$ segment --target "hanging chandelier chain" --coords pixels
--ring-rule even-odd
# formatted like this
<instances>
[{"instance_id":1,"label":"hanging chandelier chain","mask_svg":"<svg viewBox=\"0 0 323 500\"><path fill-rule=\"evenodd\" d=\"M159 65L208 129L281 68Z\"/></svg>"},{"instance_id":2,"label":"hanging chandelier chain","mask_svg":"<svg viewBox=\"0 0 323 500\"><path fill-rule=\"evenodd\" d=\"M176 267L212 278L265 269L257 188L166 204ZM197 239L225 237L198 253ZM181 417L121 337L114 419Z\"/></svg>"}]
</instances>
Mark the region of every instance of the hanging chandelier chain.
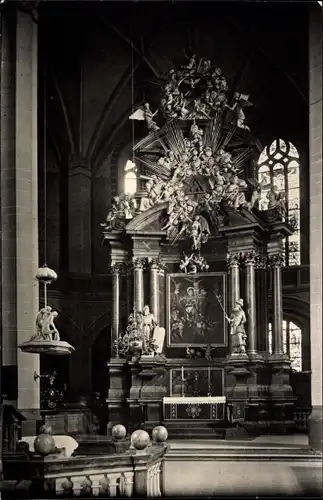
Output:
<instances>
[{"instance_id":1,"label":"hanging chandelier chain","mask_svg":"<svg viewBox=\"0 0 323 500\"><path fill-rule=\"evenodd\" d=\"M132 30L132 34L131 55L131 95L132 103L131 101L132 111L132 115L134 112L134 58L133 37L133 28ZM131 120L132 128L132 159L133 163L135 163L135 159L134 144L135 140L134 125L134 120Z\"/></svg>"},{"instance_id":2,"label":"hanging chandelier chain","mask_svg":"<svg viewBox=\"0 0 323 500\"><path fill-rule=\"evenodd\" d=\"M43 198L44 202L44 207L43 211L44 217L44 244L43 242L44 250L44 262L47 263L47 78L46 69L44 66L44 86L43 90L44 94L43 98L44 106L43 115L44 115L43 148L43 170L44 168L43 177L44 186L43 188L44 194Z\"/></svg>"}]
</instances>

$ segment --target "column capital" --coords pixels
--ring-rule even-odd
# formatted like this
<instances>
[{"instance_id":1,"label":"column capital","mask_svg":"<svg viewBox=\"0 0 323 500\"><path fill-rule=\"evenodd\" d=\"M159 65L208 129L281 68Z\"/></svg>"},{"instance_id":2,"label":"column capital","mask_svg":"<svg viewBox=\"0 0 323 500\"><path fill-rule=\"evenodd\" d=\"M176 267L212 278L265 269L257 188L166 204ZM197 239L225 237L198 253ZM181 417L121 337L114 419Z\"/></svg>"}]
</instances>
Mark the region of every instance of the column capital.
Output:
<instances>
[{"instance_id":1,"label":"column capital","mask_svg":"<svg viewBox=\"0 0 323 500\"><path fill-rule=\"evenodd\" d=\"M227 266L230 268L236 266L240 267L239 266L241 261L240 257L240 253L227 253L226 258L227 262Z\"/></svg>"},{"instance_id":2,"label":"column capital","mask_svg":"<svg viewBox=\"0 0 323 500\"><path fill-rule=\"evenodd\" d=\"M272 255L268 256L267 263L269 269L280 268L284 266L285 262L285 258L283 254L284 253L279 253Z\"/></svg>"},{"instance_id":3,"label":"column capital","mask_svg":"<svg viewBox=\"0 0 323 500\"><path fill-rule=\"evenodd\" d=\"M126 261L128 262L117 262L111 263L110 268L110 274L114 275L115 274L121 275L126 276L124 275L129 275L132 271L133 265L132 267L132 262Z\"/></svg>"},{"instance_id":4,"label":"column capital","mask_svg":"<svg viewBox=\"0 0 323 500\"><path fill-rule=\"evenodd\" d=\"M260 270L267 269L267 256L262 254L258 254L256 258L256 264L254 265L257 267L255 268Z\"/></svg>"},{"instance_id":5,"label":"column capital","mask_svg":"<svg viewBox=\"0 0 323 500\"><path fill-rule=\"evenodd\" d=\"M146 266L147 264L147 260L142 258L138 258L134 257L132 262L134 270L139 270L139 269L143 270Z\"/></svg>"},{"instance_id":6,"label":"column capital","mask_svg":"<svg viewBox=\"0 0 323 500\"><path fill-rule=\"evenodd\" d=\"M161 260L157 258L158 259L148 259L148 265L151 270L155 270L159 272L161 271L165 271L165 267Z\"/></svg>"},{"instance_id":7,"label":"column capital","mask_svg":"<svg viewBox=\"0 0 323 500\"><path fill-rule=\"evenodd\" d=\"M258 254L256 251L252 250L251 251L245 252L241 252L240 255L240 261L244 263L244 265L256 265Z\"/></svg>"},{"instance_id":8,"label":"column capital","mask_svg":"<svg viewBox=\"0 0 323 500\"><path fill-rule=\"evenodd\" d=\"M122 273L123 265L125 264L121 263L112 263L110 266L110 273L113 275L118 275Z\"/></svg>"}]
</instances>

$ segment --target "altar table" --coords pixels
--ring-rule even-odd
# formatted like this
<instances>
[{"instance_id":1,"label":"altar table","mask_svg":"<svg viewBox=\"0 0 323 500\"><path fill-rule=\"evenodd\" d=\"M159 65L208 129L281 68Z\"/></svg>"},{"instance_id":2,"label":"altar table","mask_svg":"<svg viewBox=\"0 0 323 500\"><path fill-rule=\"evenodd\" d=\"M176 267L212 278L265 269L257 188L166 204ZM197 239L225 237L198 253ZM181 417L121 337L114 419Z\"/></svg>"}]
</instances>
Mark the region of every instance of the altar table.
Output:
<instances>
[{"instance_id":1,"label":"altar table","mask_svg":"<svg viewBox=\"0 0 323 500\"><path fill-rule=\"evenodd\" d=\"M164 420L202 420L223 421L227 419L226 406L226 399L224 396L212 397L214 396L206 397L187 397L164 397L163 402Z\"/></svg>"}]
</instances>

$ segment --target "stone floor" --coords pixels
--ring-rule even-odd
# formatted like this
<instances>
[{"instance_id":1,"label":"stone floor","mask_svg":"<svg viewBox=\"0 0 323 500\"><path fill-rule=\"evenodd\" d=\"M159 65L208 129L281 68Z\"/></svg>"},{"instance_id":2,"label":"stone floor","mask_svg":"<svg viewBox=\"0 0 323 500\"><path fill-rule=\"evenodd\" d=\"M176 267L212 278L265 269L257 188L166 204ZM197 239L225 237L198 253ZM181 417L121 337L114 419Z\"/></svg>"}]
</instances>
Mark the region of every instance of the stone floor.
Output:
<instances>
[{"instance_id":1,"label":"stone floor","mask_svg":"<svg viewBox=\"0 0 323 500\"><path fill-rule=\"evenodd\" d=\"M312 496L321 498L323 493L322 462L322 456L312 453L308 446L308 437L304 435L288 435L284 436L262 436L249 440L234 441L214 440L169 440L170 449L166 456L165 471L165 496L171 496L269 496Z\"/></svg>"}]
</instances>

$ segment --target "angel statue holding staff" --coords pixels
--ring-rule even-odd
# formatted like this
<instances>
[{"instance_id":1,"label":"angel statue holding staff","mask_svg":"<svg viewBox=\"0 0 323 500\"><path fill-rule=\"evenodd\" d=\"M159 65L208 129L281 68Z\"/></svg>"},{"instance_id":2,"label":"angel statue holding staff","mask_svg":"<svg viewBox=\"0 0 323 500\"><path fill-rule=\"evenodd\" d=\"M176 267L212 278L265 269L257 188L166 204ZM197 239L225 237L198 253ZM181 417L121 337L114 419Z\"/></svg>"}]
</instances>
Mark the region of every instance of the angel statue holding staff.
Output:
<instances>
[{"instance_id":1,"label":"angel statue holding staff","mask_svg":"<svg viewBox=\"0 0 323 500\"><path fill-rule=\"evenodd\" d=\"M223 306L218 295L215 295L221 307L225 314L225 316L230 325L231 349L232 354L246 354L246 343L247 335L245 329L246 317L245 313L243 309L244 302L242 298L240 298L236 301L235 305L232 310L231 317L228 317L224 310Z\"/></svg>"}]
</instances>

